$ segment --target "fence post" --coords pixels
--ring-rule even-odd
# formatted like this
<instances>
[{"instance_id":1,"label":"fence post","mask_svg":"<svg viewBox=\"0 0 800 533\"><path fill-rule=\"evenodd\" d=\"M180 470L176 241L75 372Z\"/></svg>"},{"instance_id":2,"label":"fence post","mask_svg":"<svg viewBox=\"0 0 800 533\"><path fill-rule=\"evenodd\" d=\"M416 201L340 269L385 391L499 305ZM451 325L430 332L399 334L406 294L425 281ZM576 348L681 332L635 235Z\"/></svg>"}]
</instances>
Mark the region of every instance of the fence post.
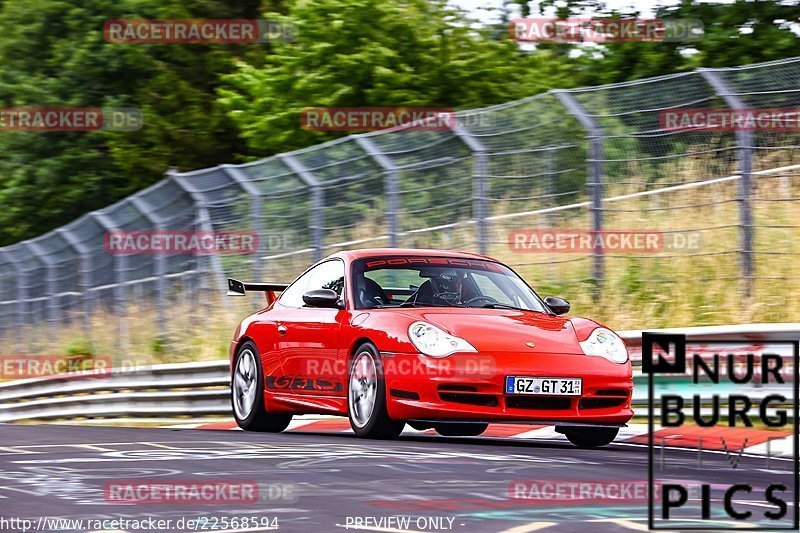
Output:
<instances>
[{"instance_id":1,"label":"fence post","mask_svg":"<svg viewBox=\"0 0 800 533\"><path fill-rule=\"evenodd\" d=\"M78 281L82 290L82 298L86 299L85 291L88 291L87 269L89 261L90 248L76 237L71 231L66 229L65 226L56 230L74 251L78 257L78 263L80 271ZM90 333L90 325L88 321L88 316L84 311L82 323L83 332L91 344ZM87 216L97 219L95 213L91 213Z\"/></svg>"},{"instance_id":2,"label":"fence post","mask_svg":"<svg viewBox=\"0 0 800 533\"><path fill-rule=\"evenodd\" d=\"M398 198L399 190L398 171L397 167L391 159L380 151L370 138L364 136L354 135L353 137L356 143L383 169L385 182L384 188L387 199L387 209L389 240L389 247L394 248L399 247L399 222L398 218L399 204Z\"/></svg>"},{"instance_id":3,"label":"fence post","mask_svg":"<svg viewBox=\"0 0 800 533\"><path fill-rule=\"evenodd\" d=\"M204 200L201 194L191 187L190 182L187 178L179 175L176 169L172 168L167 171L167 177L170 179L189 195L193 202L195 207L195 226L204 231L213 231L213 227L210 215ZM212 275L215 279L216 287L220 294L227 290L227 284L224 271L221 264L219 256L215 254L207 256L213 272ZM228 305L228 299L222 299L223 305Z\"/></svg>"},{"instance_id":4,"label":"fence post","mask_svg":"<svg viewBox=\"0 0 800 533\"><path fill-rule=\"evenodd\" d=\"M127 287L125 274L128 270L127 256L123 254L114 254L112 259L113 263L115 288L114 297L114 308L118 315L119 319L119 347L124 350L128 337L127 314L123 308L127 299ZM106 233L118 229L118 226L109 215L99 211L89 213ZM86 292L91 282L89 271L89 256L88 251L84 250L81 257L81 262L83 273L81 278ZM89 327L88 321L85 320L85 327Z\"/></svg>"},{"instance_id":5,"label":"fence post","mask_svg":"<svg viewBox=\"0 0 800 533\"><path fill-rule=\"evenodd\" d=\"M488 151L485 145L457 120L453 128L454 134L473 152L473 180L472 185L473 207L473 215L476 225L476 236L479 254L485 255L487 251L487 209L486 178L488 174Z\"/></svg>"},{"instance_id":6,"label":"fence post","mask_svg":"<svg viewBox=\"0 0 800 533\"><path fill-rule=\"evenodd\" d=\"M314 249L314 261L316 262L322 259L323 251L323 237L324 215L325 203L324 192L317 178L299 161L295 157L290 154L279 154L278 156L288 167L293 172L309 187L311 194L310 228L312 233L312 245Z\"/></svg>"},{"instance_id":7,"label":"fence post","mask_svg":"<svg viewBox=\"0 0 800 533\"><path fill-rule=\"evenodd\" d=\"M32 241L25 241L23 244L37 260L45 265L46 272L45 277L45 292L47 299L46 307L47 311L45 320L52 323L57 322L57 303L55 299L56 290L55 286L56 282L56 278L55 263L52 257L48 255L41 245Z\"/></svg>"},{"instance_id":8,"label":"fence post","mask_svg":"<svg viewBox=\"0 0 800 533\"><path fill-rule=\"evenodd\" d=\"M737 202L739 206L740 224L740 262L743 280L743 294L745 298L750 298L753 292L754 260L753 250L754 240L754 228L751 202L752 192L752 166L753 132L740 130L736 132L738 163L738 169L740 175ZM727 106L732 109L738 110L750 108L734 92L716 71L707 69L696 69L713 89L717 96L721 97Z\"/></svg>"},{"instance_id":9,"label":"fence post","mask_svg":"<svg viewBox=\"0 0 800 533\"><path fill-rule=\"evenodd\" d=\"M255 259L254 263L252 276L255 281L260 280L262 275L261 261L262 243L263 236L264 231L262 218L262 201L261 192L255 184L236 166L225 164L218 167L224 172L246 192L250 197L250 215L252 222L252 227L258 238L258 249L254 255Z\"/></svg>"},{"instance_id":10,"label":"fence post","mask_svg":"<svg viewBox=\"0 0 800 533\"><path fill-rule=\"evenodd\" d=\"M164 254L154 254L154 275L156 279L156 287L157 335L163 339L165 320L164 310L166 306L166 279L167 269L166 264L167 256ZM161 232L166 229L162 226L163 221L153 215L153 210L137 194L129 197L131 204L152 226L154 231Z\"/></svg>"},{"instance_id":11,"label":"fence post","mask_svg":"<svg viewBox=\"0 0 800 533\"><path fill-rule=\"evenodd\" d=\"M592 222L592 232L599 232L603 230L603 209L602 205L604 190L603 159L603 129L571 93L564 91L551 91L568 111L581 125L587 132L589 144L588 165L588 187L591 200ZM595 283L593 295L595 301L600 299L601 289L604 279L604 254L602 248L593 248L593 254L592 277Z\"/></svg>"},{"instance_id":12,"label":"fence post","mask_svg":"<svg viewBox=\"0 0 800 533\"><path fill-rule=\"evenodd\" d=\"M0 253L6 258L6 262L14 268L17 274L15 278L15 299L16 331L19 344L22 350L27 350L27 341L21 333L21 328L25 326L25 301L27 298L27 292L24 279L26 274L14 259L9 252L0 248Z\"/></svg>"},{"instance_id":13,"label":"fence post","mask_svg":"<svg viewBox=\"0 0 800 533\"><path fill-rule=\"evenodd\" d=\"M17 324L19 329L25 326L27 322L28 294L28 289L26 284L28 275L22 269L18 269L18 273L16 286L17 290L18 310L17 316L18 320ZM27 342L23 340L23 346L27 347Z\"/></svg>"}]
</instances>

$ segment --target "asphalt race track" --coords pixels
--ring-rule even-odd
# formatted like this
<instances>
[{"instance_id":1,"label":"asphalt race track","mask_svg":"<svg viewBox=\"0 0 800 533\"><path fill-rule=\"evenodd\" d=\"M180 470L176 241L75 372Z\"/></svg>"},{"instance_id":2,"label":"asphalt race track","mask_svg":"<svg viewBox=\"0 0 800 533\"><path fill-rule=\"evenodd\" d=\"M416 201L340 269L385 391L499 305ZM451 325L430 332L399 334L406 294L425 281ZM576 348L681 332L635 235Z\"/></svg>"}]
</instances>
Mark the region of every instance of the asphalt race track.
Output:
<instances>
[{"instance_id":1,"label":"asphalt race track","mask_svg":"<svg viewBox=\"0 0 800 533\"><path fill-rule=\"evenodd\" d=\"M182 520L184 527L161 528L166 531L264 531L276 523L281 531L318 532L355 530L394 532L406 531L523 532L547 530L559 532L644 530L647 526L647 502L640 495L626 500L546 501L510 498L511 482L588 481L597 483L644 482L647 478L647 447L630 444L614 444L602 449L582 450L559 441L482 438L446 438L433 435L405 435L395 441L365 441L350 434L317 432L272 434L181 429L88 427L57 425L0 425L0 516L26 518L31 531L53 530L53 519L155 519ZM150 482L187 481L257 481L260 501L243 503L109 503L105 484L119 480ZM781 480L792 487L791 462L773 458L769 472L765 469L764 458L744 457L736 470L714 467L730 460L722 453L666 449L666 469L659 477L728 485L744 472ZM153 531L131 521L124 527L95 529L74 523L60 526L62 531ZM250 527L225 527L225 518L251 519ZM741 502L757 512L763 501ZM202 519L192 528L185 528L186 519ZM2 531L23 531L6 524Z\"/></svg>"}]
</instances>

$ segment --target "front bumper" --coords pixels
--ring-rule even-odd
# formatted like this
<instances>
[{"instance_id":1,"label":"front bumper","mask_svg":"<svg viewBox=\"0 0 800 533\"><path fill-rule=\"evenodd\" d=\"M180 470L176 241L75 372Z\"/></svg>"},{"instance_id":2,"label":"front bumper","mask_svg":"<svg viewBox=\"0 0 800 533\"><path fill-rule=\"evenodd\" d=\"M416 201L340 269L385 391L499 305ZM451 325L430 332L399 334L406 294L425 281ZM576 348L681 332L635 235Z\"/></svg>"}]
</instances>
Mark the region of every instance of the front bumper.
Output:
<instances>
[{"instance_id":1,"label":"front bumper","mask_svg":"<svg viewBox=\"0 0 800 533\"><path fill-rule=\"evenodd\" d=\"M391 418L401 420L470 420L542 423L570 422L574 423L623 425L633 416L631 401L633 384L630 363L616 364L599 357L574 354L530 353L482 353L478 354L456 354L439 360L419 354L383 354L383 370L386 382L388 414ZM505 394L505 376L582 378L582 394L578 396L549 396Z\"/></svg>"}]
</instances>

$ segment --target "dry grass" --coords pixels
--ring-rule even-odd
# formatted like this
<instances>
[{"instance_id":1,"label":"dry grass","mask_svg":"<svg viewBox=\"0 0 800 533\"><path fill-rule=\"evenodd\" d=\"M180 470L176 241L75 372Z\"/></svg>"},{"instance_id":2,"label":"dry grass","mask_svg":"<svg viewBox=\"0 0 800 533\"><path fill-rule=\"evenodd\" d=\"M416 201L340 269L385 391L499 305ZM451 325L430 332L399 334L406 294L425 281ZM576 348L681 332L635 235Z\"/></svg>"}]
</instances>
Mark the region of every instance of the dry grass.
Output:
<instances>
[{"instance_id":1,"label":"dry grass","mask_svg":"<svg viewBox=\"0 0 800 533\"><path fill-rule=\"evenodd\" d=\"M605 258L605 277L599 300L594 301L595 284L591 279L591 256L574 254L524 254L513 252L506 242L509 231L516 228L589 229L589 211L584 208L495 222L491 227L491 255L513 266L542 295L559 295L571 301L574 315L592 317L616 329L632 329L734 323L800 321L800 304L791 295L800 292L796 254L800 254L800 232L795 228L768 228L764 226L800 226L800 212L793 201L771 202L762 199L800 197L797 183L771 177L757 177L756 181L755 222L756 246L754 292L750 299L743 296L744 281L740 276L739 216L736 181L663 194L606 203L605 228L611 230L649 230L668 231L702 229L702 246L696 250L668 250L646 257L634 254L610 255ZM206 292L172 302L161 318L148 305L132 304L123 318L101 308L86 321L79 316L66 327L26 327L0 340L0 353L93 354L111 356L115 365L179 362L226 358L229 341L240 318L257 307L260 296L224 300L223 296ZM475 243L473 224L464 227L402 237L401 246L473 248L462 243ZM310 262L305 256L281 265L265 265L265 277L289 279ZM630 186L607 191L609 196L642 190ZM372 223L363 236L347 235L351 238L366 238L380 233ZM789 164L793 161L779 160L762 163L763 167ZM702 203L715 205L677 209Z\"/></svg>"},{"instance_id":2,"label":"dry grass","mask_svg":"<svg viewBox=\"0 0 800 533\"><path fill-rule=\"evenodd\" d=\"M612 254L605 257L605 278L599 300L595 301L590 256L574 254L529 254L513 252L507 244L494 245L490 254L511 265L543 295L560 295L571 301L573 314L589 316L618 329L631 329L736 323L800 321L800 303L791 297L800 287L796 258L800 253L800 212L795 201L767 201L776 198L794 198L800 196L800 187L788 177L763 176L755 178L755 199L752 203L755 222L755 270L752 296L745 299L741 266L739 205L736 200L738 180L662 194L605 203L604 224L606 230L652 230L666 232L681 230L701 230L701 246L695 250L664 250L657 254ZM542 215L515 222L515 227L532 228L589 229L588 209L560 212L558 217ZM510 226L496 233L496 240L505 243ZM612 191L608 196L639 192L630 187ZM772 166L792 163L778 160ZM533 264L560 261L554 264Z\"/></svg>"},{"instance_id":3,"label":"dry grass","mask_svg":"<svg viewBox=\"0 0 800 533\"><path fill-rule=\"evenodd\" d=\"M172 302L161 319L153 308L134 304L129 306L127 315L119 317L105 308L98 310L87 319L77 317L66 325L55 328L46 326L28 327L18 330L16 338L3 337L2 354L18 354L22 353L56 355L92 354L110 357L114 368L128 368L152 364L212 360L218 360L227 356L229 344L236 326L241 317L255 310L262 298L255 296L244 299L223 299L216 296L202 304L186 301Z\"/></svg>"}]
</instances>

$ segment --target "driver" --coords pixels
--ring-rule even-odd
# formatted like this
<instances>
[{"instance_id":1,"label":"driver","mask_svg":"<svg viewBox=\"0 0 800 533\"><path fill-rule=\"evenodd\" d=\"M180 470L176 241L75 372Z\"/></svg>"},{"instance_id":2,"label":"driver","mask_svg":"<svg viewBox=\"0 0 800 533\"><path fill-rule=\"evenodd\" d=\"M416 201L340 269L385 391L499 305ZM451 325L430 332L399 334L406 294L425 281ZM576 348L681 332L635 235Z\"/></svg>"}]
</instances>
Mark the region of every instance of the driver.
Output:
<instances>
[{"instance_id":1,"label":"driver","mask_svg":"<svg viewBox=\"0 0 800 533\"><path fill-rule=\"evenodd\" d=\"M417 303L425 305L457 306L468 302L472 291L465 279L466 274L453 268L437 269L436 273L425 277L428 278L403 305L413 305Z\"/></svg>"},{"instance_id":2,"label":"driver","mask_svg":"<svg viewBox=\"0 0 800 533\"><path fill-rule=\"evenodd\" d=\"M463 277L454 269L445 269L435 277L430 278L433 290L433 299L434 303L444 303L448 305L457 305L462 303L462 297Z\"/></svg>"}]
</instances>

